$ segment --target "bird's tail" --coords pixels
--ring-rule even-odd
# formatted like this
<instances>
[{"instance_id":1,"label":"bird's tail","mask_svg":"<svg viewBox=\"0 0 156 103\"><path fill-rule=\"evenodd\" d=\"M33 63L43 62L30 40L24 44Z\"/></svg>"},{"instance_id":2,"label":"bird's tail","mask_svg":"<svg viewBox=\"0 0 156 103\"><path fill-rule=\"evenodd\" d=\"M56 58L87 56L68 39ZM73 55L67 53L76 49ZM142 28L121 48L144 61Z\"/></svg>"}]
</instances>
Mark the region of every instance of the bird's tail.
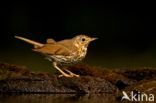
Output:
<instances>
[{"instance_id":1,"label":"bird's tail","mask_svg":"<svg viewBox=\"0 0 156 103\"><path fill-rule=\"evenodd\" d=\"M19 39L28 43L34 45L35 49L37 47L43 47L44 45L44 44L36 42L37 41L29 40L29 39L18 36L15 36L15 38Z\"/></svg>"}]
</instances>

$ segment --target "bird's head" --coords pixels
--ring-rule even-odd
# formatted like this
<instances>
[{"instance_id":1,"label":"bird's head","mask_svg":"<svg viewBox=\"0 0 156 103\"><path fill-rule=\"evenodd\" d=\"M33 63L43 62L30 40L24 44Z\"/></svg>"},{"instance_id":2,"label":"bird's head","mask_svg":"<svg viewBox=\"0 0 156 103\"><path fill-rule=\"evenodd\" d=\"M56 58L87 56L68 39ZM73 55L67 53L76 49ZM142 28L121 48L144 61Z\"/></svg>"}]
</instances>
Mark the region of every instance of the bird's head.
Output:
<instances>
[{"instance_id":1,"label":"bird's head","mask_svg":"<svg viewBox=\"0 0 156 103\"><path fill-rule=\"evenodd\" d=\"M73 38L76 46L78 46L83 47L81 46L87 47L91 41L93 41L97 39L97 38L90 37L85 35L79 35Z\"/></svg>"}]
</instances>

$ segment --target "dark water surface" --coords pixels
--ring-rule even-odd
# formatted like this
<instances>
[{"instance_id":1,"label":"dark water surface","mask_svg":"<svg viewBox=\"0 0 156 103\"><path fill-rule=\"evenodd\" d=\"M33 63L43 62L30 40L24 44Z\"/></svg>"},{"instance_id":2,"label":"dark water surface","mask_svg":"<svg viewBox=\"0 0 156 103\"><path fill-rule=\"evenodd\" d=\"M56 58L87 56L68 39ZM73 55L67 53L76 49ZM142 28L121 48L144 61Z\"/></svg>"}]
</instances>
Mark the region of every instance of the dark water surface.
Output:
<instances>
[{"instance_id":1,"label":"dark water surface","mask_svg":"<svg viewBox=\"0 0 156 103\"><path fill-rule=\"evenodd\" d=\"M102 94L84 95L67 94L23 94L15 95L11 94L11 95L6 94L8 95L1 94L0 97L0 103L118 103L121 101L117 101L113 95L109 94Z\"/></svg>"}]
</instances>

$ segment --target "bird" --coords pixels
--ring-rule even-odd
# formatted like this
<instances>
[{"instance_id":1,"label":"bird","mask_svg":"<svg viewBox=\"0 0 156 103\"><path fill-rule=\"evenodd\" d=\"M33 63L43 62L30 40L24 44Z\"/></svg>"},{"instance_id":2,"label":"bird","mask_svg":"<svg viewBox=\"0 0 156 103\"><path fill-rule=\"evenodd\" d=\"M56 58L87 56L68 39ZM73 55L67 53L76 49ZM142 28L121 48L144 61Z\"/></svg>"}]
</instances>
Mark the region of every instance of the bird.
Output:
<instances>
[{"instance_id":1,"label":"bird","mask_svg":"<svg viewBox=\"0 0 156 103\"><path fill-rule=\"evenodd\" d=\"M88 46L90 43L91 42L99 38L92 37L86 36L88 35L81 34L69 39L59 40L61 41L55 41L54 39L50 38L48 38L44 44L42 43L37 42L20 36L15 36L15 38L26 42L33 45L35 47L32 50L39 53L43 54L46 58L47 59L51 62L52 62L54 68L55 68L62 74L58 76L61 77L80 77L80 75L74 73L68 70L67 69L63 70L58 66L61 65L66 65L75 64L79 62L85 58L87 53Z\"/></svg>"}]
</instances>

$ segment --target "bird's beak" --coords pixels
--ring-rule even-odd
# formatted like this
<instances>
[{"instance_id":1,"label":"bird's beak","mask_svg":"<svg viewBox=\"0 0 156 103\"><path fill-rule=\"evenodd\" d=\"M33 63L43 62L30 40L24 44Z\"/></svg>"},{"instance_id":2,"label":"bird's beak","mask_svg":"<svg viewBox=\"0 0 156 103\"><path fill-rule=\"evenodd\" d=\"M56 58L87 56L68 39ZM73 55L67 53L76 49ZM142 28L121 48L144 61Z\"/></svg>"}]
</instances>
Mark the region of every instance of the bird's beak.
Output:
<instances>
[{"instance_id":1,"label":"bird's beak","mask_svg":"<svg viewBox=\"0 0 156 103\"><path fill-rule=\"evenodd\" d=\"M91 38L90 42L91 41L93 41L99 39L97 38Z\"/></svg>"}]
</instances>

